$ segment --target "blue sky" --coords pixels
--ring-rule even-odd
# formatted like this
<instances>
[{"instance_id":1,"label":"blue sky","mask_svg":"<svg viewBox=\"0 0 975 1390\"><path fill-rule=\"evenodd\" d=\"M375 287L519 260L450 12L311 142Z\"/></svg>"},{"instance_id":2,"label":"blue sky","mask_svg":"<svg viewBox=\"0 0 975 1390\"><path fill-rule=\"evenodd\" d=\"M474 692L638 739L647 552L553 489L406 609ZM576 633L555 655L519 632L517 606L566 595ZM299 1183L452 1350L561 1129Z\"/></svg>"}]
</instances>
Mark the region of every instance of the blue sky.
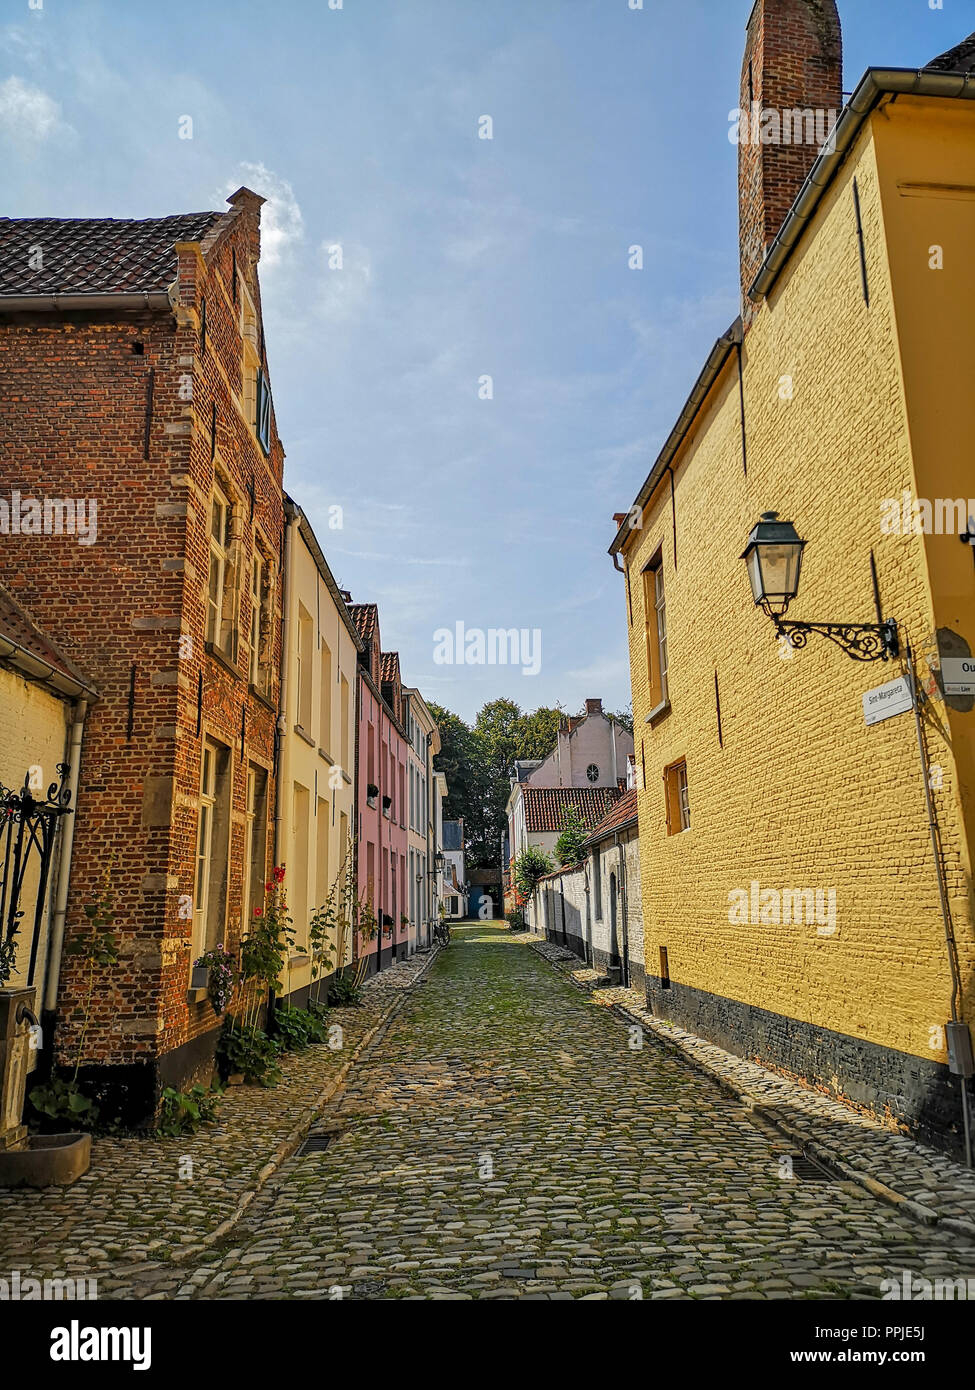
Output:
<instances>
[{"instance_id":1,"label":"blue sky","mask_svg":"<svg viewBox=\"0 0 975 1390\"><path fill-rule=\"evenodd\" d=\"M214 0L188 7L79 0L18 1L0 6L0 166L6 216L149 216L216 208L242 182L267 196L262 291L276 416L287 454L285 485L310 515L337 579L360 601L379 602L384 646L400 651L405 680L469 719L484 701L505 694L527 708L600 696L611 709L630 704L622 582L605 551L614 533L611 514L630 505L714 340L738 314L736 150L727 138L751 0L648 0L636 11L624 0L341 0ZM975 29L975 0L840 0L848 91L868 65L919 66ZM435 664L433 633L462 620L466 628L517 627L541 631L541 670ZM627 268L627 247L643 246L644 270ZM342 245L343 269L329 269L327 247ZM493 377L493 400L477 398L481 376ZM493 140L478 139L480 116L493 118ZM342 530L328 528L332 505L342 506ZM183 115L193 118L193 139L178 138Z\"/></svg>"}]
</instances>

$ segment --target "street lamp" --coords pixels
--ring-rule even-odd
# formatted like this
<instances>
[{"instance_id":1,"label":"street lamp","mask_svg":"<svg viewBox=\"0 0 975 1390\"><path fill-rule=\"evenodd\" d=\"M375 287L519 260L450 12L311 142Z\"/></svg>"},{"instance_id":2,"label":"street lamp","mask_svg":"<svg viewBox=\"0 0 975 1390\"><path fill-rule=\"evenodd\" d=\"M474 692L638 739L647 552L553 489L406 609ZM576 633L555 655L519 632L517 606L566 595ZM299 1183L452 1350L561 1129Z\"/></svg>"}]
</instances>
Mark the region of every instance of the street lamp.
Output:
<instances>
[{"instance_id":1,"label":"street lamp","mask_svg":"<svg viewBox=\"0 0 975 1390\"><path fill-rule=\"evenodd\" d=\"M897 626L893 620L880 620L879 595L874 571L874 593L879 622L873 624L789 622L782 621L798 590L805 541L800 538L791 521L779 521L777 512L764 512L750 534L746 548L741 557L746 563L754 601L772 620L777 636L785 638L793 648L805 648L810 633L818 632L836 644L854 660L869 661L897 656L899 652Z\"/></svg>"}]
</instances>

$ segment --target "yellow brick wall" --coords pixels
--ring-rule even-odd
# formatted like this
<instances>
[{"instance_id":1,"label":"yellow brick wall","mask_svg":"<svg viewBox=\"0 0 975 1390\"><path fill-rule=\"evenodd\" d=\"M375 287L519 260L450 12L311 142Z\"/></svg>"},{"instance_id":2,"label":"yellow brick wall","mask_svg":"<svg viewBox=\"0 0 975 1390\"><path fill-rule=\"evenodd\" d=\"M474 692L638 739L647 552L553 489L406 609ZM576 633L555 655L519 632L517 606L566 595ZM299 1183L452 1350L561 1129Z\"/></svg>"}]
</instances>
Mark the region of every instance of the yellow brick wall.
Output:
<instances>
[{"instance_id":1,"label":"yellow brick wall","mask_svg":"<svg viewBox=\"0 0 975 1390\"><path fill-rule=\"evenodd\" d=\"M929 1031L949 1018L949 971L925 815L913 718L908 714L865 728L861 693L902 673L900 663L856 663L821 636L782 660L770 621L753 605L741 552L758 514L769 508L792 520L807 541L801 590L789 617L818 621L874 621L869 553L876 553L884 610L918 646L935 625L921 539L879 536L880 500L914 484L873 137L869 124L747 337L743 356L749 472L742 467L737 370L733 353L676 467L677 565L675 569L669 482L659 488L627 550L632 611L630 649L637 755L647 778L639 797L644 940L648 973L656 972L659 946L667 946L671 978L683 984L933 1060L945 1060ZM836 889L837 931L824 936L808 925L731 925L727 894L753 880L765 887ZM945 767L944 788L937 794L963 967L970 978L973 964L970 868L950 747L935 735L930 756ZM650 727L641 568L663 543L672 710ZM692 828L667 836L661 771L680 756L687 760ZM871 294L869 309L862 297L852 186L858 180ZM718 673L724 746L719 748L714 686ZM792 400L781 399L780 378L792 377Z\"/></svg>"},{"instance_id":2,"label":"yellow brick wall","mask_svg":"<svg viewBox=\"0 0 975 1390\"><path fill-rule=\"evenodd\" d=\"M51 783L59 780L57 765L65 760L68 706L46 689L9 670L0 668L0 783L19 792L30 769L37 766L35 797L43 799ZM37 858L33 855L20 900L25 912L18 936L17 967L8 983L13 987L26 985L33 917L37 886ZM33 983L42 991L45 970L47 921L45 916Z\"/></svg>"}]
</instances>

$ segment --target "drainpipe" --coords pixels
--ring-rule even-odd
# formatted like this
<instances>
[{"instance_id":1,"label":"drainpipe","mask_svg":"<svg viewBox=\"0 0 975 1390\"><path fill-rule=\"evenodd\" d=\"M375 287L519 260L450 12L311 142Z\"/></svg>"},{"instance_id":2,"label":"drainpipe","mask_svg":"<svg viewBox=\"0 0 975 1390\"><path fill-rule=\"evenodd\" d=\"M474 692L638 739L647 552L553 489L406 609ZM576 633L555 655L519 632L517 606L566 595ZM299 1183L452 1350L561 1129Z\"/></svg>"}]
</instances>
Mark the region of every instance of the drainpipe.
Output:
<instances>
[{"instance_id":1,"label":"drainpipe","mask_svg":"<svg viewBox=\"0 0 975 1390\"><path fill-rule=\"evenodd\" d=\"M75 704L75 715L69 735L67 758L70 768L69 779L70 805L75 808L73 814L63 817L62 840L59 858L57 886L45 970L43 1011L51 1018L56 1011L74 835L77 813L77 799L80 775L81 750L84 724L88 707L88 700L82 696Z\"/></svg>"},{"instance_id":2,"label":"drainpipe","mask_svg":"<svg viewBox=\"0 0 975 1390\"><path fill-rule=\"evenodd\" d=\"M628 924L625 861L625 851L617 830L615 837L615 845L619 853L619 898L623 971L622 969L622 982L625 987L629 988L629 977Z\"/></svg>"},{"instance_id":3,"label":"drainpipe","mask_svg":"<svg viewBox=\"0 0 975 1390\"><path fill-rule=\"evenodd\" d=\"M612 769L613 787L616 788L618 784L617 748L616 735L616 722L610 715L611 753L611 763Z\"/></svg>"},{"instance_id":4,"label":"drainpipe","mask_svg":"<svg viewBox=\"0 0 975 1390\"><path fill-rule=\"evenodd\" d=\"M290 741L287 727L290 696L290 647L292 623L291 604L293 581L293 533L298 523L298 512L286 501L285 506L287 521L284 542L284 588L282 602L282 656L277 727L279 739L279 765L276 785L274 846L275 864L280 865L282 861L283 839L283 788L287 788L290 772Z\"/></svg>"}]
</instances>

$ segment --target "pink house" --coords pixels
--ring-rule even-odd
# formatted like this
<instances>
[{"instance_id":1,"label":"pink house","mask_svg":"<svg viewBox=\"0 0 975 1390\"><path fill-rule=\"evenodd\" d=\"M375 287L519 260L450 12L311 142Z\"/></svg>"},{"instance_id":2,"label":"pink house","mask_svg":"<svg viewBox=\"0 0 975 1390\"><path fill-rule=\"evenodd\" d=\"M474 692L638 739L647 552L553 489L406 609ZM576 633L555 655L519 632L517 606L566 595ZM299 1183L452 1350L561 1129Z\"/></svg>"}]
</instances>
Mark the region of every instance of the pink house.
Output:
<instances>
[{"instance_id":1,"label":"pink house","mask_svg":"<svg viewBox=\"0 0 975 1390\"><path fill-rule=\"evenodd\" d=\"M360 900L371 904L379 928L373 939L358 938L356 955L370 957L369 973L404 958L410 953L407 816L407 777L408 743L403 723L403 700L398 653L382 653L377 605L349 603L350 614L365 648L359 659L357 749L357 877Z\"/></svg>"}]
</instances>

